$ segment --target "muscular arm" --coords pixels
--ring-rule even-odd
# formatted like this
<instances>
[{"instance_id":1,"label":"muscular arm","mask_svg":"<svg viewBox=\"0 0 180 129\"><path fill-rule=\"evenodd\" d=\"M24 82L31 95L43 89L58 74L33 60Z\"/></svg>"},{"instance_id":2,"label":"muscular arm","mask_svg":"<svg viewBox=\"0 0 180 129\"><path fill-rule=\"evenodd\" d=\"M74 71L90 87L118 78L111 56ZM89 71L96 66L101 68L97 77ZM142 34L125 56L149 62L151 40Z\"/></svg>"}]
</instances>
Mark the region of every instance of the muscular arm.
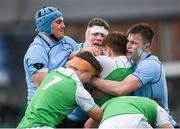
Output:
<instances>
[{"instance_id":1,"label":"muscular arm","mask_svg":"<svg viewBox=\"0 0 180 129\"><path fill-rule=\"evenodd\" d=\"M95 128L98 124L100 122L97 122L91 118L89 118L86 122L84 126L84 128L88 128L87 129L91 128Z\"/></svg>"},{"instance_id":2,"label":"muscular arm","mask_svg":"<svg viewBox=\"0 0 180 129\"><path fill-rule=\"evenodd\" d=\"M103 112L101 108L97 106L95 106L92 110L88 112L88 115L92 118L89 118L85 124L85 126L83 127L88 128L94 127L101 121L103 113Z\"/></svg>"},{"instance_id":3,"label":"muscular arm","mask_svg":"<svg viewBox=\"0 0 180 129\"><path fill-rule=\"evenodd\" d=\"M32 76L33 81L37 89L39 87L43 79L47 76L48 72L37 72L39 73L34 73Z\"/></svg>"},{"instance_id":4,"label":"muscular arm","mask_svg":"<svg viewBox=\"0 0 180 129\"><path fill-rule=\"evenodd\" d=\"M173 127L170 122L169 119L169 115L161 106L157 104L157 116L155 126L161 128L173 128Z\"/></svg>"},{"instance_id":5,"label":"muscular arm","mask_svg":"<svg viewBox=\"0 0 180 129\"><path fill-rule=\"evenodd\" d=\"M174 129L172 125L170 124L165 124L160 128L165 128Z\"/></svg>"},{"instance_id":6,"label":"muscular arm","mask_svg":"<svg viewBox=\"0 0 180 129\"><path fill-rule=\"evenodd\" d=\"M104 92L107 93L119 96L124 95L133 91L137 89L141 86L141 83L137 77L131 74L132 75L127 76L123 81L119 82L117 81L105 80L98 78L94 78L92 81L92 83L95 87Z\"/></svg>"}]
</instances>

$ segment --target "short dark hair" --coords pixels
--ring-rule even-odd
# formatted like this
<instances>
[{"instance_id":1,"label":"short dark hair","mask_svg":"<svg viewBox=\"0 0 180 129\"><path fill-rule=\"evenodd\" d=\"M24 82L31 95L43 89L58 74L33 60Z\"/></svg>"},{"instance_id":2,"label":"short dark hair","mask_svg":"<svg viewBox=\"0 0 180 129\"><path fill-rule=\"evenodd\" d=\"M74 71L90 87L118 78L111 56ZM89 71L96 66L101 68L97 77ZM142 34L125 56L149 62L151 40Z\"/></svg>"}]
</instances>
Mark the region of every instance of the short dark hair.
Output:
<instances>
[{"instance_id":1,"label":"short dark hair","mask_svg":"<svg viewBox=\"0 0 180 129\"><path fill-rule=\"evenodd\" d=\"M145 42L149 42L151 45L154 35L154 33L152 29L148 24L140 23L141 24L137 24L133 26L128 30L127 35L132 34L137 34L138 33L142 35Z\"/></svg>"},{"instance_id":2,"label":"short dark hair","mask_svg":"<svg viewBox=\"0 0 180 129\"><path fill-rule=\"evenodd\" d=\"M88 23L87 28L90 27L92 27L96 25L97 26L102 26L107 30L109 31L110 28L108 23L106 23L108 22L101 18L95 18L91 19Z\"/></svg>"},{"instance_id":3,"label":"short dark hair","mask_svg":"<svg viewBox=\"0 0 180 129\"><path fill-rule=\"evenodd\" d=\"M88 62L95 68L97 76L99 76L102 71L102 67L99 62L93 55L93 54L87 51L82 51L84 52L80 52L75 55L75 57L78 57L87 61Z\"/></svg>"},{"instance_id":4,"label":"short dark hair","mask_svg":"<svg viewBox=\"0 0 180 129\"><path fill-rule=\"evenodd\" d=\"M126 46L128 41L126 35L120 32L116 31L109 33L103 40L102 45L103 47L107 46L111 48L112 49L114 53L126 55Z\"/></svg>"}]
</instances>

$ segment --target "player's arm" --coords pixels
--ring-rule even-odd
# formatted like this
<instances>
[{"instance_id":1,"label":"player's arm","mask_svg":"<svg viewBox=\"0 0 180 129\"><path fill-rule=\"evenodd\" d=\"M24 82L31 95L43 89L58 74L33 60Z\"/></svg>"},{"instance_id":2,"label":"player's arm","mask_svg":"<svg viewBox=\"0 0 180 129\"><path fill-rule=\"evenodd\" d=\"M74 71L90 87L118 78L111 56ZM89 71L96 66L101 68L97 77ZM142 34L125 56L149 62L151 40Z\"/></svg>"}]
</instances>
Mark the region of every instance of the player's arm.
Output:
<instances>
[{"instance_id":1,"label":"player's arm","mask_svg":"<svg viewBox=\"0 0 180 129\"><path fill-rule=\"evenodd\" d=\"M166 128L173 129L174 127L170 124L163 124L165 125L161 126L161 128Z\"/></svg>"},{"instance_id":2,"label":"player's arm","mask_svg":"<svg viewBox=\"0 0 180 129\"><path fill-rule=\"evenodd\" d=\"M93 128L97 127L97 126L100 122L102 118L103 115L103 111L100 107L96 105L97 106L93 107L93 109L88 112L89 117L90 117L86 122L84 126L84 128Z\"/></svg>"},{"instance_id":3,"label":"player's arm","mask_svg":"<svg viewBox=\"0 0 180 129\"><path fill-rule=\"evenodd\" d=\"M93 99L88 92L86 90L86 93L78 95L77 94L76 100L77 104L81 107L81 109L85 111L89 116L90 117L94 120L98 122L100 122L103 114L103 110L97 105L95 103ZM89 95L87 95L88 93Z\"/></svg>"},{"instance_id":4,"label":"player's arm","mask_svg":"<svg viewBox=\"0 0 180 129\"><path fill-rule=\"evenodd\" d=\"M96 105L97 106L95 106L88 112L87 112L90 117L95 120L95 121L100 122L103 114L103 111L100 107Z\"/></svg>"},{"instance_id":5,"label":"player's arm","mask_svg":"<svg viewBox=\"0 0 180 129\"><path fill-rule=\"evenodd\" d=\"M131 74L130 75L126 77L123 81L119 82L118 81L106 80L99 78L93 78L91 82L95 87L104 92L107 93L119 96L124 95L133 91L137 89L141 86L141 83L139 79L135 76Z\"/></svg>"},{"instance_id":6,"label":"player's arm","mask_svg":"<svg viewBox=\"0 0 180 129\"><path fill-rule=\"evenodd\" d=\"M33 45L32 45L27 52L26 58L25 61L28 67L28 69L27 69L32 75L32 79L37 89L39 87L41 83L44 78L48 73L48 56L46 51L41 45L37 44Z\"/></svg>"},{"instance_id":7,"label":"player's arm","mask_svg":"<svg viewBox=\"0 0 180 129\"><path fill-rule=\"evenodd\" d=\"M84 126L86 128L94 128L98 126L100 122L98 121L93 120L95 119L89 118L86 122ZM108 101L102 105L101 108L103 111L106 106L108 102ZM101 117L101 119L102 119L102 118Z\"/></svg>"},{"instance_id":8,"label":"player's arm","mask_svg":"<svg viewBox=\"0 0 180 129\"><path fill-rule=\"evenodd\" d=\"M96 104L90 94L85 90L83 86L77 86L76 95L75 94L76 102L81 108L83 110L94 120L98 122L100 122L103 114L103 110ZM82 84L77 82L77 84L82 85Z\"/></svg>"},{"instance_id":9,"label":"player's arm","mask_svg":"<svg viewBox=\"0 0 180 129\"><path fill-rule=\"evenodd\" d=\"M90 128L94 128L98 126L97 125L100 123L91 118L89 118L86 122L84 126L84 128L88 128L86 129Z\"/></svg>"},{"instance_id":10,"label":"player's arm","mask_svg":"<svg viewBox=\"0 0 180 129\"><path fill-rule=\"evenodd\" d=\"M161 128L171 128L171 129L174 127L170 124L169 117L169 113L168 115L167 111L164 110L161 106L157 104L157 112L156 125L154 126Z\"/></svg>"},{"instance_id":11,"label":"player's arm","mask_svg":"<svg viewBox=\"0 0 180 129\"><path fill-rule=\"evenodd\" d=\"M43 79L47 76L48 72L37 72L33 74L32 77L34 83L37 89L39 87Z\"/></svg>"}]
</instances>

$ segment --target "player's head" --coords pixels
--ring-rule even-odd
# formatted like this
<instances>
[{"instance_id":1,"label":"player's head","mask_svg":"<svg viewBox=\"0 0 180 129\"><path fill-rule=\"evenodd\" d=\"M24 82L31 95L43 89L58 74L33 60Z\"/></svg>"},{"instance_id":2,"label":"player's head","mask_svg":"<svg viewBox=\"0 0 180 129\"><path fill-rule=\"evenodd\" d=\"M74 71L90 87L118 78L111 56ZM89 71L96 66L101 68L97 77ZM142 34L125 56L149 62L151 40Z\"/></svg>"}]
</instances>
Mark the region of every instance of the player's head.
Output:
<instances>
[{"instance_id":1,"label":"player's head","mask_svg":"<svg viewBox=\"0 0 180 129\"><path fill-rule=\"evenodd\" d=\"M127 33L128 37L127 50L127 57L130 59L132 59L137 62L142 58L151 52L150 51L150 50L154 35L154 33L152 29L149 25L141 23L142 24L137 24L133 26L129 29Z\"/></svg>"},{"instance_id":2,"label":"player's head","mask_svg":"<svg viewBox=\"0 0 180 129\"><path fill-rule=\"evenodd\" d=\"M49 34L54 34L58 39L58 36L56 36L56 31L52 28L54 27L53 24L54 22L58 24L57 25L61 23L62 25L63 26L65 27L63 21L63 15L59 9L54 7L45 7L37 11L35 16L36 26L36 31L41 32L45 32ZM63 38L64 31L64 28L62 27L63 29L61 31L63 31L63 32L61 32L62 34L61 38L62 36ZM60 29L60 27L58 28Z\"/></svg>"},{"instance_id":3,"label":"player's head","mask_svg":"<svg viewBox=\"0 0 180 129\"><path fill-rule=\"evenodd\" d=\"M109 30L109 25L104 19L100 18L94 18L92 19L88 22L87 29L85 34L86 38L86 42L85 40L87 46L93 46L97 48L101 47L102 41L107 34L108 34Z\"/></svg>"},{"instance_id":4,"label":"player's head","mask_svg":"<svg viewBox=\"0 0 180 129\"><path fill-rule=\"evenodd\" d=\"M139 23L141 24L137 24L133 26L127 31L127 35L136 34L140 34L142 36L143 44L149 43L150 45L152 42L154 37L154 33L151 27L147 24Z\"/></svg>"},{"instance_id":5,"label":"player's head","mask_svg":"<svg viewBox=\"0 0 180 129\"><path fill-rule=\"evenodd\" d=\"M75 69L78 76L83 83L88 81L90 80L92 76L96 75L99 76L102 70L102 68L100 64L97 60L90 52L84 51L85 52L81 52L77 54L69 61L67 66Z\"/></svg>"},{"instance_id":6,"label":"player's head","mask_svg":"<svg viewBox=\"0 0 180 129\"><path fill-rule=\"evenodd\" d=\"M92 18L88 23L87 28L90 28L94 26L104 27L108 32L110 28L109 29L109 24L106 22L108 21L106 21L102 18Z\"/></svg>"},{"instance_id":7,"label":"player's head","mask_svg":"<svg viewBox=\"0 0 180 129\"><path fill-rule=\"evenodd\" d=\"M107 35L104 39L102 43L102 45L104 49L104 55L111 56L127 55L126 54L126 45L128 41L126 36L125 35L125 34L120 33L122 32L114 31L116 32L112 32Z\"/></svg>"}]
</instances>

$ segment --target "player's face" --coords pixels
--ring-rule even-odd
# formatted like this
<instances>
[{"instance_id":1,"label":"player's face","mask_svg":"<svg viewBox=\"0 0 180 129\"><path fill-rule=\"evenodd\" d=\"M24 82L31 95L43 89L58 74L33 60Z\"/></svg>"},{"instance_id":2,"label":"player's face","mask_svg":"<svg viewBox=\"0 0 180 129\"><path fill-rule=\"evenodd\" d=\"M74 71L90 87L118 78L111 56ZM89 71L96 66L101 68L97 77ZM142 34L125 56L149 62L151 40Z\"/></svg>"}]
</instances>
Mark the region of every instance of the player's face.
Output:
<instances>
[{"instance_id":1,"label":"player's face","mask_svg":"<svg viewBox=\"0 0 180 129\"><path fill-rule=\"evenodd\" d=\"M138 60L141 56L141 55L143 52L143 46L144 48L143 41L144 43L143 37L139 34L129 34L128 36L127 51L127 57L130 59L134 60Z\"/></svg>"},{"instance_id":2,"label":"player's face","mask_svg":"<svg viewBox=\"0 0 180 129\"><path fill-rule=\"evenodd\" d=\"M101 52L102 50L102 45L101 47L102 43L102 42L104 38L106 35L102 33L96 32L97 33L92 33L88 34L87 38L90 40L88 40L89 46L94 47L100 50Z\"/></svg>"},{"instance_id":3,"label":"player's face","mask_svg":"<svg viewBox=\"0 0 180 129\"><path fill-rule=\"evenodd\" d=\"M79 78L82 83L85 83L90 81L93 75L92 74L92 73L84 71L79 71L78 69L77 74Z\"/></svg>"},{"instance_id":4,"label":"player's face","mask_svg":"<svg viewBox=\"0 0 180 129\"><path fill-rule=\"evenodd\" d=\"M56 38L60 39L64 37L65 23L64 25L63 17L61 17L57 18L57 19L53 21L51 26L52 32L55 36Z\"/></svg>"}]
</instances>

